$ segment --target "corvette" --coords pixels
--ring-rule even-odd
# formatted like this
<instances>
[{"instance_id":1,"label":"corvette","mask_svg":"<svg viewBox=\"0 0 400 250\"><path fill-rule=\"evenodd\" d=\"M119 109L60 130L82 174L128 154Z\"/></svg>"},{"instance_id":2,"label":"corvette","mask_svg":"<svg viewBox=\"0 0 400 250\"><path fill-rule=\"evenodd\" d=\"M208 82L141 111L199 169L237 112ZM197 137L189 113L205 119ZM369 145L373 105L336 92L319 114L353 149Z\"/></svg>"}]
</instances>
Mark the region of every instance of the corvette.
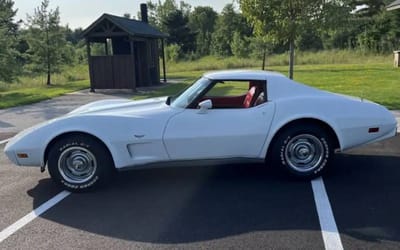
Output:
<instances>
[{"instance_id":1,"label":"corvette","mask_svg":"<svg viewBox=\"0 0 400 250\"><path fill-rule=\"evenodd\" d=\"M136 101L121 99L98 101L82 106L63 116L43 123L23 131L10 140L4 150L9 159L18 166L37 166L44 170L46 166L53 180L67 190L78 191L92 189L106 182L115 170L164 166L186 165L190 164L201 165L239 161L268 161L292 176L305 179L311 179L323 174L331 164L335 152L344 150L395 136L397 123L393 115L383 106L363 99L340 95L316 89L291 80L278 73L263 71L238 70L206 73L181 93L173 97L162 97Z\"/></svg>"}]
</instances>

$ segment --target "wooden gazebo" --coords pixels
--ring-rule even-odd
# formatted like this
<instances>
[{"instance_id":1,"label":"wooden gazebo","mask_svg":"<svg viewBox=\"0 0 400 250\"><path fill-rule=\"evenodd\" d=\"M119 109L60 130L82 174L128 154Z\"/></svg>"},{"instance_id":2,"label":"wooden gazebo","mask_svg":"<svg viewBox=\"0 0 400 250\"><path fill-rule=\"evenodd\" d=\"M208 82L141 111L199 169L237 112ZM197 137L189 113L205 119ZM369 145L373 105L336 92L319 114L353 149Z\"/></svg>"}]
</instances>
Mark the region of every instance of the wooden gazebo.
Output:
<instances>
[{"instance_id":1,"label":"wooden gazebo","mask_svg":"<svg viewBox=\"0 0 400 250\"><path fill-rule=\"evenodd\" d=\"M134 90L138 87L152 86L160 83L159 43L160 39L162 48L164 81L166 82L164 52L164 44L163 39L167 36L147 23L147 14L141 17L143 21L139 21L123 17L120 17L108 14L104 14L88 27L82 34L86 41L87 45L91 90L100 89L130 89ZM102 44L104 49L102 55L92 55L92 47L93 43L98 43Z\"/></svg>"}]
</instances>

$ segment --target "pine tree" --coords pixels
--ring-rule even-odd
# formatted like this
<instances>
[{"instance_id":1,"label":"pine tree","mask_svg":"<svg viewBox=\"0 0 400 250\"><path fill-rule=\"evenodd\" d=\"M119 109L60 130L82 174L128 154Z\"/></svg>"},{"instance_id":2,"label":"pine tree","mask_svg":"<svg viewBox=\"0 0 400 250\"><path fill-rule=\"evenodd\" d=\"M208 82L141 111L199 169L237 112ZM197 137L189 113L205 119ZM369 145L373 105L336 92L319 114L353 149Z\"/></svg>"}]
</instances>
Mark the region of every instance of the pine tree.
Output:
<instances>
[{"instance_id":1,"label":"pine tree","mask_svg":"<svg viewBox=\"0 0 400 250\"><path fill-rule=\"evenodd\" d=\"M18 71L17 61L16 59L18 54L16 49L17 43L17 34L18 26L13 20L17 12L13 8L14 2L10 0L0 0L0 81L11 82L15 78Z\"/></svg>"},{"instance_id":2,"label":"pine tree","mask_svg":"<svg viewBox=\"0 0 400 250\"><path fill-rule=\"evenodd\" d=\"M60 25L60 13L58 7L54 10L49 10L49 0L43 0L40 7L37 7L34 12L33 16L28 16L29 29L26 39L29 45L30 65L32 70L37 73L47 73L47 85L51 85L51 74L55 73L60 71L60 67L63 62L63 56L62 58L63 51L66 45L66 40Z\"/></svg>"}]
</instances>

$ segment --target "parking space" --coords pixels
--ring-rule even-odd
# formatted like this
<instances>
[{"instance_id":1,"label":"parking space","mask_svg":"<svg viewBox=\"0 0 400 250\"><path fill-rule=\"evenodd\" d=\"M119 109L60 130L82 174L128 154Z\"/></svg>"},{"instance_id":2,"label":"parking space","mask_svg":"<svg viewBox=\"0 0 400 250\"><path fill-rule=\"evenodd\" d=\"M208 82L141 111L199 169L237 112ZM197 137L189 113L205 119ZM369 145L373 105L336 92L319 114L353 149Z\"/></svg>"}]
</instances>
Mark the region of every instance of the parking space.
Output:
<instances>
[{"instance_id":1,"label":"parking space","mask_svg":"<svg viewBox=\"0 0 400 250\"><path fill-rule=\"evenodd\" d=\"M323 238L311 182L289 180L277 172L262 165L245 165L174 168L139 170L120 173L110 186L94 192L70 195L4 240L0 242L0 249L83 249L180 248L234 248L323 249L327 246ZM400 249L400 220L396 214L400 209L398 195L400 191L400 136L392 139L353 150L337 156L329 174L323 179L334 218L344 249ZM4 144L0 144L0 234L8 227L62 191L51 181L47 172L41 174L38 168L18 168L11 164L3 153ZM66 112L93 99L81 100L83 93L76 93L69 97L73 101L68 106L65 98L51 104L64 110L45 108L52 102L7 110L0 111L0 143L23 128ZM95 99L113 98L113 95L99 94Z\"/></svg>"},{"instance_id":2,"label":"parking space","mask_svg":"<svg viewBox=\"0 0 400 250\"><path fill-rule=\"evenodd\" d=\"M288 180L278 173L261 165L236 165L232 166L215 166L199 168L177 168L141 170L120 173L110 186L91 193L73 194L2 242L0 246L5 249L31 249L33 244L38 249L59 248L186 248L288 248L325 249L310 182L292 181ZM396 215L400 208L400 203L397 198L400 191L398 181L400 174L400 158L394 151L387 156L375 150L376 144L337 156L332 171L325 177L324 181L344 249L363 249L367 248L390 249L400 249L400 221ZM46 173L42 174L36 169L15 168L1 154L0 161L2 168L0 175L2 185L0 189L0 231L49 199L60 191L52 182ZM384 147L398 147L400 139L385 141Z\"/></svg>"},{"instance_id":3,"label":"parking space","mask_svg":"<svg viewBox=\"0 0 400 250\"><path fill-rule=\"evenodd\" d=\"M328 191L340 235L345 249L400 249L400 220L397 214L400 209L400 200L398 199L400 191L400 138L399 137L380 143L354 150L348 154L338 156L335 165L335 171L330 175L324 178L327 191Z\"/></svg>"},{"instance_id":4,"label":"parking space","mask_svg":"<svg viewBox=\"0 0 400 250\"><path fill-rule=\"evenodd\" d=\"M323 244L311 188L309 183L295 181L285 182L277 175L272 174L262 165L238 166L221 166L198 168L179 168L144 170L121 173L110 187L92 193L72 194L40 217L1 243L6 249L27 248L33 244L39 248L62 247L73 248L79 243L81 248L106 248L144 247L148 246L159 247L238 247L262 248L266 246L277 248L292 248L300 245L306 248L323 248ZM19 203L30 203L31 208L38 207L49 194L49 190L57 190L46 174L41 177L36 177L38 181L27 190L28 202L22 198ZM14 209L20 209L20 204L13 204Z\"/></svg>"},{"instance_id":5,"label":"parking space","mask_svg":"<svg viewBox=\"0 0 400 250\"><path fill-rule=\"evenodd\" d=\"M42 174L37 168L19 168L10 163L3 152L4 145L0 147L1 152L0 156L0 231L2 230L30 212L39 204L43 203L52 197L60 191L54 184L51 188L45 188L40 192L41 194L36 199L37 201L35 205L32 192L34 192L33 187L39 184L50 180L47 173Z\"/></svg>"}]
</instances>

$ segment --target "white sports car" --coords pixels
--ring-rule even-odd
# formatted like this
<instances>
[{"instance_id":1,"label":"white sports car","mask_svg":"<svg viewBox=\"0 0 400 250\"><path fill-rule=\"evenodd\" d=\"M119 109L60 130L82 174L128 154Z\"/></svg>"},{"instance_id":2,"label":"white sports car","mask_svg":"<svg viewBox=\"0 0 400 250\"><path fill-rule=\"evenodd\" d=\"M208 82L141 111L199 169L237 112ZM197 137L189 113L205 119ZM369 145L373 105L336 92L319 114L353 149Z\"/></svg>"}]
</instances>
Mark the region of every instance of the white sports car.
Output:
<instances>
[{"instance_id":1,"label":"white sports car","mask_svg":"<svg viewBox=\"0 0 400 250\"><path fill-rule=\"evenodd\" d=\"M336 150L344 150L364 144L385 139L395 135L397 122L392 114L384 107L369 101L322 91L293 81L278 73L261 71L222 71L205 74L184 91L173 97L164 97L135 101L124 99L97 101L78 108L66 115L35 126L16 135L5 147L5 153L13 163L23 166L40 166L43 171L47 164L51 177L64 188L73 191L79 191L93 188L105 182L115 169L140 168L166 165L173 166L194 163L201 166L210 163L241 161L260 161L269 160L292 176L309 179L319 176L327 169Z\"/></svg>"}]
</instances>

